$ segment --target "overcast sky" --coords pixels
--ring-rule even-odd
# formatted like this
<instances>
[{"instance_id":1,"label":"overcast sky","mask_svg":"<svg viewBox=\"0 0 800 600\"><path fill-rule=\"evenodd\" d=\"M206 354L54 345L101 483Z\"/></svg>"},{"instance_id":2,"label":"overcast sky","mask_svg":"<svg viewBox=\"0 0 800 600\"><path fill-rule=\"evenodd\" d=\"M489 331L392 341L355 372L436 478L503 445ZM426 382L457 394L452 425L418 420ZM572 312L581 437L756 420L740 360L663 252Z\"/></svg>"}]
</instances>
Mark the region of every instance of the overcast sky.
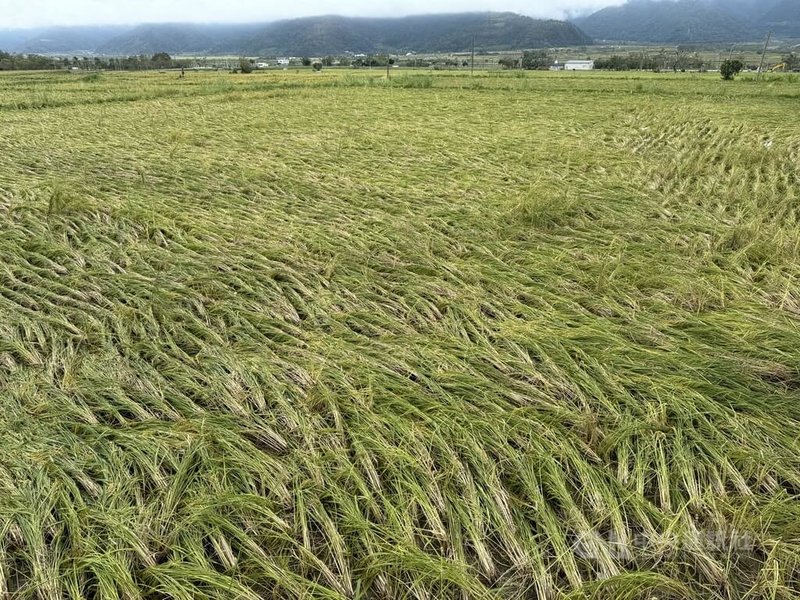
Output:
<instances>
[{"instance_id":1,"label":"overcast sky","mask_svg":"<svg viewBox=\"0 0 800 600\"><path fill-rule=\"evenodd\" d=\"M624 0L458 0L394 0L384 3L367 0L341 0L337 4L320 0L289 0L282 2L257 0L0 0L0 29L58 25L103 24L124 24L146 22L204 22L221 21L230 22L265 21L283 18L328 14L339 14L355 16L400 16L410 14L475 11L512 11L535 17L563 18L569 12L579 13L609 5L622 4Z\"/></svg>"}]
</instances>

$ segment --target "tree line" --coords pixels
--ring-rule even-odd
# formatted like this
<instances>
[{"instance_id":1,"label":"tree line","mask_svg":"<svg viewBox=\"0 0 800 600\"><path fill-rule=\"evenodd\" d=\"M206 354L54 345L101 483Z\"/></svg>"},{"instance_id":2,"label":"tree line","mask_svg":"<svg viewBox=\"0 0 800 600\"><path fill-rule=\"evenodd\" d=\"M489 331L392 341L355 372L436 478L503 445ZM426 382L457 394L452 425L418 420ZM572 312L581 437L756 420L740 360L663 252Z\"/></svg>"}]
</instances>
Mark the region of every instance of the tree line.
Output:
<instances>
[{"instance_id":1,"label":"tree line","mask_svg":"<svg viewBox=\"0 0 800 600\"><path fill-rule=\"evenodd\" d=\"M752 70L757 70L759 65L754 61L747 62L741 58L731 59L720 62L708 58L704 58L698 53L684 53L679 52L662 52L654 54L640 53L633 53L625 55L615 55L599 58L594 61L596 69L619 71L638 70L661 71L668 71L707 70L720 68L727 63L733 63L737 62L741 64L740 71L743 67ZM781 60L785 65L785 70L790 71L796 68L800 68L800 61L795 53L791 53L784 56Z\"/></svg>"},{"instance_id":2,"label":"tree line","mask_svg":"<svg viewBox=\"0 0 800 600\"><path fill-rule=\"evenodd\" d=\"M179 59L162 52L150 56L144 55L121 57L53 57L31 54L14 54L0 51L0 70L94 70L135 71L139 70L192 68L198 66L217 68L230 68L238 72L249 73L257 69L258 61L250 58L242 58L233 60L215 59ZM292 59L288 66L295 67L301 66L321 69L322 67L383 68L394 65L418 68L441 68L466 67L469 63L462 59L406 56L401 60L386 54L374 54L361 56L339 56L327 55L320 58L301 57Z\"/></svg>"},{"instance_id":3,"label":"tree line","mask_svg":"<svg viewBox=\"0 0 800 600\"><path fill-rule=\"evenodd\" d=\"M664 51L656 53L634 52L622 55L613 55L601 57L594 59L594 68L598 70L621 71L637 70L656 71L674 71L707 70L720 68L721 63L701 56L699 52L687 52L679 50L671 52ZM514 57L502 57L498 62L503 69L548 70L556 64L556 56L542 50L528 51ZM800 69L800 57L795 53L789 53L781 59L786 71ZM739 59L743 68L754 70L758 69L758 64L749 64Z\"/></svg>"},{"instance_id":4,"label":"tree line","mask_svg":"<svg viewBox=\"0 0 800 600\"><path fill-rule=\"evenodd\" d=\"M123 57L51 57L33 54L16 54L0 51L0 70L49 70L58 69L135 71L140 70L192 68L198 64L195 59L177 59L164 52L154 54ZM641 53L632 53L595 58L594 69L616 71L640 70L657 71L668 71L705 70L721 67L718 63L702 57L698 52L679 52ZM360 57L342 57L326 56L320 59L301 58L293 62L293 66L346 67L384 67L397 63L401 66L421 68L440 68L467 67L470 63L463 59L444 58L436 59L416 57L404 57L401 62L385 54ZM515 57L504 57L498 60L500 68L511 69L546 70L555 64L556 57L543 50L525 52ZM782 59L786 71L800 69L800 57L795 53L788 53ZM246 73L255 69L256 61L251 59L239 59L234 68ZM211 67L228 67L229 62L215 60ZM742 62L742 67L755 70L759 65Z\"/></svg>"},{"instance_id":5,"label":"tree line","mask_svg":"<svg viewBox=\"0 0 800 600\"><path fill-rule=\"evenodd\" d=\"M92 70L141 70L189 67L194 64L193 60L175 59L166 53L157 53L151 56L143 55L123 57L51 57L33 54L17 54L0 51L0 70L42 70L65 69Z\"/></svg>"}]
</instances>

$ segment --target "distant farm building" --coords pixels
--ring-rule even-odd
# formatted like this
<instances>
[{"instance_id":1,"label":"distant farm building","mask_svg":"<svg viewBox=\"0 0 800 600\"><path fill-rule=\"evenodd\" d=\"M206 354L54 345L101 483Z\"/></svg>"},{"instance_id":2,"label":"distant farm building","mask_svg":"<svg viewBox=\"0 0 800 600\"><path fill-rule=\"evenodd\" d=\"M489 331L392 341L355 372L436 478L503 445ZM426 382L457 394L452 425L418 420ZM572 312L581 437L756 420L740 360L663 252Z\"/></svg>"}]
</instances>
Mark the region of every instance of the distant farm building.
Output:
<instances>
[{"instance_id":1,"label":"distant farm building","mask_svg":"<svg viewBox=\"0 0 800 600\"><path fill-rule=\"evenodd\" d=\"M569 71L575 71L594 70L594 60L571 60L564 63L564 70Z\"/></svg>"}]
</instances>

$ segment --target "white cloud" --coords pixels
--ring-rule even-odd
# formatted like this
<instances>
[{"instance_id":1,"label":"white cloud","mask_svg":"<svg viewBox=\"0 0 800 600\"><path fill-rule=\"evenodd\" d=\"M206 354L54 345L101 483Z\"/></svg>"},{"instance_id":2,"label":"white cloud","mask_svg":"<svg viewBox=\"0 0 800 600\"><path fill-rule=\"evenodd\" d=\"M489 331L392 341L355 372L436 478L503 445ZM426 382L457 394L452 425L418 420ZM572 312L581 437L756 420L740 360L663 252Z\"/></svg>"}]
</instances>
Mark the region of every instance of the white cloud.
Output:
<instances>
[{"instance_id":1,"label":"white cloud","mask_svg":"<svg viewBox=\"0 0 800 600\"><path fill-rule=\"evenodd\" d=\"M290 2L265 4L262 0L239 0L235 2L218 0L0 0L0 28L16 28L40 26L96 24L122 24L146 22L235 22L262 21L323 14L341 14L351 16L399 16L411 14L476 11L511 11L536 17L561 18L570 13L585 12L605 6L623 3L624 0L459 0L395 0L385 5L377 4L372 0L343 0L335 5L321 0L294 0Z\"/></svg>"}]
</instances>

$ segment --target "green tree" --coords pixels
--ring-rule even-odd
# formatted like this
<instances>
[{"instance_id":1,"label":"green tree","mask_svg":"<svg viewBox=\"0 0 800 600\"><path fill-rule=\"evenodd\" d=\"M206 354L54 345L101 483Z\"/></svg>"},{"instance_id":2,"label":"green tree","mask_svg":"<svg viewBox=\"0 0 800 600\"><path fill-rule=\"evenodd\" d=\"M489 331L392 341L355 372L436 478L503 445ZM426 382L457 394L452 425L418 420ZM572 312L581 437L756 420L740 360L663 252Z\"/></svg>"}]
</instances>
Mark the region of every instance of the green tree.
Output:
<instances>
[{"instance_id":1,"label":"green tree","mask_svg":"<svg viewBox=\"0 0 800 600\"><path fill-rule=\"evenodd\" d=\"M369 55L364 61L364 65L371 67L384 67L388 64L390 64L388 55Z\"/></svg>"},{"instance_id":2,"label":"green tree","mask_svg":"<svg viewBox=\"0 0 800 600\"><path fill-rule=\"evenodd\" d=\"M152 64L155 68L166 68L172 65L172 57L168 53L164 52L160 52L153 55L150 60Z\"/></svg>"},{"instance_id":3,"label":"green tree","mask_svg":"<svg viewBox=\"0 0 800 600\"><path fill-rule=\"evenodd\" d=\"M239 62L239 68L242 74L247 74L252 73L254 69L254 66L252 61L245 58L241 58Z\"/></svg>"},{"instance_id":4,"label":"green tree","mask_svg":"<svg viewBox=\"0 0 800 600\"><path fill-rule=\"evenodd\" d=\"M308 57L302 57L301 61L303 66L311 66L312 62L310 58Z\"/></svg>"},{"instance_id":5,"label":"green tree","mask_svg":"<svg viewBox=\"0 0 800 600\"><path fill-rule=\"evenodd\" d=\"M723 80L733 80L736 75L744 68L744 64L738 59L732 60L726 60L721 64L720 71Z\"/></svg>"},{"instance_id":6,"label":"green tree","mask_svg":"<svg viewBox=\"0 0 800 600\"><path fill-rule=\"evenodd\" d=\"M523 56L522 65L524 69L548 69L553 63L553 58L544 51L526 51Z\"/></svg>"},{"instance_id":7,"label":"green tree","mask_svg":"<svg viewBox=\"0 0 800 600\"><path fill-rule=\"evenodd\" d=\"M506 58L501 58L498 62L503 69L514 69L517 65L517 61L511 58L505 57Z\"/></svg>"},{"instance_id":8,"label":"green tree","mask_svg":"<svg viewBox=\"0 0 800 600\"><path fill-rule=\"evenodd\" d=\"M800 57L795 53L793 52L783 57L782 61L785 65L785 71L792 71L797 68L800 68Z\"/></svg>"}]
</instances>

